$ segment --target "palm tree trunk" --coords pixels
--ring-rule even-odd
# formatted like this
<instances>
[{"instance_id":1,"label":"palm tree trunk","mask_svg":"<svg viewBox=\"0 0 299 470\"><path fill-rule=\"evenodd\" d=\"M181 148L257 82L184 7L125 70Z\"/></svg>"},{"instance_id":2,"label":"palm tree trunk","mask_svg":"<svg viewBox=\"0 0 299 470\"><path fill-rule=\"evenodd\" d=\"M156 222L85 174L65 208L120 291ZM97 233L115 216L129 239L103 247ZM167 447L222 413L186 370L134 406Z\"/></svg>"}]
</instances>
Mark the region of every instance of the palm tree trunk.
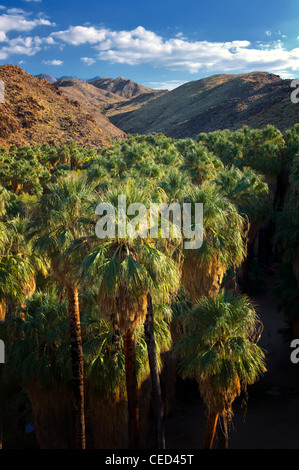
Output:
<instances>
[{"instance_id":1,"label":"palm tree trunk","mask_svg":"<svg viewBox=\"0 0 299 470\"><path fill-rule=\"evenodd\" d=\"M136 357L134 337L134 330L127 330L124 336L124 352L125 358L126 380L127 393L128 403L129 425L129 447L132 449L139 449L139 405L138 388L136 368Z\"/></svg>"},{"instance_id":2,"label":"palm tree trunk","mask_svg":"<svg viewBox=\"0 0 299 470\"><path fill-rule=\"evenodd\" d=\"M206 427L203 444L203 449L212 449L213 445L213 442L216 430L218 418L219 414L212 411L209 411L208 417L207 420Z\"/></svg>"},{"instance_id":3,"label":"palm tree trunk","mask_svg":"<svg viewBox=\"0 0 299 470\"><path fill-rule=\"evenodd\" d=\"M217 429L218 449L228 449L228 433L227 418L223 415L222 418L219 417Z\"/></svg>"},{"instance_id":4,"label":"palm tree trunk","mask_svg":"<svg viewBox=\"0 0 299 470\"><path fill-rule=\"evenodd\" d=\"M71 344L72 370L73 377L72 378L74 398L75 418L75 444L77 449L86 449L85 434L85 425L84 402L84 389L83 366L83 356L80 319L78 295L78 289L74 286L69 286L67 289L68 300L69 320Z\"/></svg>"},{"instance_id":5,"label":"palm tree trunk","mask_svg":"<svg viewBox=\"0 0 299 470\"><path fill-rule=\"evenodd\" d=\"M153 395L154 409L156 418L156 445L158 449L165 449L165 439L163 425L163 408L161 392L159 372L158 365L157 354L157 350L155 341L154 330L154 324L153 311L152 298L150 293L148 293L147 298L147 303L148 305L146 319L144 327L145 327L145 336L147 345L150 369L151 378Z\"/></svg>"}]
</instances>

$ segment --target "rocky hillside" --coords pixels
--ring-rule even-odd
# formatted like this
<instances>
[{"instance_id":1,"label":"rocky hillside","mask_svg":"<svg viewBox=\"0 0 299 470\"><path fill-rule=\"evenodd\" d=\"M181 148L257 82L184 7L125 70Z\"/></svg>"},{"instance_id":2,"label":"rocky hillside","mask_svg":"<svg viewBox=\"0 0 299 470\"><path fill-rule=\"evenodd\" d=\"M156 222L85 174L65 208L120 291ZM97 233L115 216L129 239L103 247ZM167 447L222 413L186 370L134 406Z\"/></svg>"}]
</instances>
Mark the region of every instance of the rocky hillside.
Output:
<instances>
[{"instance_id":1,"label":"rocky hillside","mask_svg":"<svg viewBox=\"0 0 299 470\"><path fill-rule=\"evenodd\" d=\"M0 146L8 146L12 144L21 145L30 145L46 143L60 145L71 139L89 148L96 147L109 146L110 142L91 114L86 114L79 104L70 100L56 87L43 78L37 78L27 73L17 66L11 65L2 65L0 69L0 79L5 83L5 103L0 105Z\"/></svg>"},{"instance_id":2,"label":"rocky hillside","mask_svg":"<svg viewBox=\"0 0 299 470\"><path fill-rule=\"evenodd\" d=\"M0 146L17 145L32 145L46 142L60 145L71 139L89 148L109 145L109 138L122 139L129 133L145 134L159 132L174 138L194 138L201 132L209 132L227 128L235 130L246 125L259 129L270 123L283 131L298 122L299 105L293 104L290 99L291 91L290 80L284 80L273 74L256 72L239 75L218 75L187 83L169 92L165 90L153 90L121 77L114 79L97 78L91 81L77 80L69 77L60 79L53 83L49 83L48 77L37 78L23 71L19 66L3 65L0 69L0 78L5 82L5 103L0 105Z\"/></svg>"},{"instance_id":3,"label":"rocky hillside","mask_svg":"<svg viewBox=\"0 0 299 470\"><path fill-rule=\"evenodd\" d=\"M208 132L227 128L235 130L246 125L256 128L261 128L271 123L282 131L298 123L299 105L294 105L290 99L291 89L289 80L283 80L279 76L267 73L254 72L249 74L235 75L218 75L187 83L146 103L138 109L127 112L116 112L109 117L112 123L127 133L135 133L144 134L156 132L161 132L168 136L175 138L195 137L201 132Z\"/></svg>"},{"instance_id":4,"label":"rocky hillside","mask_svg":"<svg viewBox=\"0 0 299 470\"><path fill-rule=\"evenodd\" d=\"M60 89L65 96L76 103L79 103L82 111L93 116L97 124L109 138L118 139L124 138L126 134L111 123L107 117L103 115L103 110L111 104L119 103L120 99L120 96L108 91L106 91L96 87L89 83L83 82L73 79L61 79L53 84Z\"/></svg>"},{"instance_id":5,"label":"rocky hillside","mask_svg":"<svg viewBox=\"0 0 299 470\"><path fill-rule=\"evenodd\" d=\"M106 91L108 91L120 96L123 98L129 99L135 97L144 93L150 93L154 91L149 88L143 86L131 80L126 79L122 77L118 77L117 79L107 78L103 78L91 81L89 83L96 87Z\"/></svg>"},{"instance_id":6,"label":"rocky hillside","mask_svg":"<svg viewBox=\"0 0 299 470\"><path fill-rule=\"evenodd\" d=\"M153 90L150 92L143 93L132 98L119 101L115 103L110 103L103 109L103 113L110 119L111 116L117 115L130 112L135 111L151 101L154 100L168 92L167 90Z\"/></svg>"},{"instance_id":7,"label":"rocky hillside","mask_svg":"<svg viewBox=\"0 0 299 470\"><path fill-rule=\"evenodd\" d=\"M168 92L165 90L156 90L145 87L131 80L127 80L122 77L116 79L106 78L98 78L86 81L68 77L57 80L54 84L57 87L71 100L79 103L82 109L87 113L93 115L97 123L109 137L118 139L125 137L126 133L110 122L110 117L117 114L127 113L139 109L149 102Z\"/></svg>"}]
</instances>

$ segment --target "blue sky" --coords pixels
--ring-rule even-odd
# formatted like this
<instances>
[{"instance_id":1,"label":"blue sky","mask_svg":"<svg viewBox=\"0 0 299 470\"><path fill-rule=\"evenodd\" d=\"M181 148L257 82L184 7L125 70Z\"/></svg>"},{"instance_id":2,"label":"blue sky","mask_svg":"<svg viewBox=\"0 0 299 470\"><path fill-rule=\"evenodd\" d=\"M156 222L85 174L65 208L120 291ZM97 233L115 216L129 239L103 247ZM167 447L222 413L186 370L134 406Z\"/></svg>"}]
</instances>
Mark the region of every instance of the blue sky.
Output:
<instances>
[{"instance_id":1,"label":"blue sky","mask_svg":"<svg viewBox=\"0 0 299 470\"><path fill-rule=\"evenodd\" d=\"M0 64L10 63L18 65L31 74L46 73L58 77L66 75L88 78L99 76L116 78L122 76L153 88L173 88L185 82L220 73L244 73L252 71L266 71L278 74L284 78L299 78L299 0L252 0L248 1L226 0L203 1L197 0L157 0L153 1L117 0L112 1L80 0L0 0Z\"/></svg>"}]
</instances>

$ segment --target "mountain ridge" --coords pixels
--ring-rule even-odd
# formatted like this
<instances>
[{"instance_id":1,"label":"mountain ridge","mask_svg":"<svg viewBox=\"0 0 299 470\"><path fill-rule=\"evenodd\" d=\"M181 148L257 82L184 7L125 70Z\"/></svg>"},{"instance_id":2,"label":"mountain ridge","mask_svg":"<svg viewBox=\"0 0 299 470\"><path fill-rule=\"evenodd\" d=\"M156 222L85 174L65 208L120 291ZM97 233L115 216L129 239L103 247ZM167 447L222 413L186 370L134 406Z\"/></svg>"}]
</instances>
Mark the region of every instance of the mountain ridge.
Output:
<instances>
[{"instance_id":1,"label":"mountain ridge","mask_svg":"<svg viewBox=\"0 0 299 470\"><path fill-rule=\"evenodd\" d=\"M177 138L194 138L201 132L210 132L227 128L235 130L246 125L259 128L271 123L282 130L294 125L298 120L298 110L290 99L291 89L290 85L291 81L282 79L277 75L264 72L252 72L247 74L220 74L186 83L166 93L147 103L139 109L124 113L113 112L109 117L111 122L126 133L132 133L145 134L161 132L170 137Z\"/></svg>"},{"instance_id":2,"label":"mountain ridge","mask_svg":"<svg viewBox=\"0 0 299 470\"><path fill-rule=\"evenodd\" d=\"M109 146L109 139L123 139L128 134L147 134L160 132L171 138L195 138L201 132L211 132L225 129L236 130L246 125L253 128L261 128L271 124L283 131L297 123L299 109L291 101L291 80L283 79L277 75L265 72L252 72L245 74L219 74L188 82L170 91L151 89L123 77L115 79L97 78L89 81L81 80L67 76L51 83L43 75L38 78L23 71L19 66L8 65L0 66L0 78L5 81L6 103L0 107L0 145L15 143L22 145L39 143L43 140L53 144L65 142L66 139L74 139L80 144L88 146Z\"/></svg>"},{"instance_id":3,"label":"mountain ridge","mask_svg":"<svg viewBox=\"0 0 299 470\"><path fill-rule=\"evenodd\" d=\"M142 94L151 93L155 93L156 90L146 87L132 80L123 77L119 77L115 79L109 78L103 78L95 80L90 81L89 83L96 87L106 91L108 91L120 96L123 98L129 99L133 98Z\"/></svg>"}]
</instances>

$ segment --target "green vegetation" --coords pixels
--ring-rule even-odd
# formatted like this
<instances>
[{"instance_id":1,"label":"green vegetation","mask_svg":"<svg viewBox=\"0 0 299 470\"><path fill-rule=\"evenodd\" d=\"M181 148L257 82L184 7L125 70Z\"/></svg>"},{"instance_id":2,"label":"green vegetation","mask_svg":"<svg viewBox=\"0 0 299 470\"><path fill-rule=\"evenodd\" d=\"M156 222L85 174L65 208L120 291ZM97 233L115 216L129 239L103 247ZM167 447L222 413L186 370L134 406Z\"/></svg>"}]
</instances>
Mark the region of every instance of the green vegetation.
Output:
<instances>
[{"instance_id":1,"label":"green vegetation","mask_svg":"<svg viewBox=\"0 0 299 470\"><path fill-rule=\"evenodd\" d=\"M265 370L265 359L263 351L256 343L256 338L259 324L254 307L246 296L235 295L229 292L222 291L213 298L203 298L197 301L193 309L178 319L182 325L185 333L175 346L180 358L179 371L184 378L193 378L198 382L203 399L208 409L207 424L203 447L211 450L217 425L219 414L224 418L226 432L228 423L231 419L233 402L249 384L254 383Z\"/></svg>"},{"instance_id":2,"label":"green vegetation","mask_svg":"<svg viewBox=\"0 0 299 470\"><path fill-rule=\"evenodd\" d=\"M174 140L161 134L128 136L126 140L114 142L109 148L87 150L71 141L62 147L49 145L0 149L0 335L6 343L7 360L2 372L0 410L4 433L3 448L11 442L5 430L16 417L5 413L6 389L25 395L33 416L36 445L44 448L143 447L152 406L156 418L157 447L165 447L162 424L167 415L165 387L175 388L176 373L196 379L209 411L204 447L211 447L218 420L229 421L232 403L244 388L257 380L265 369L263 352L256 343L255 330L259 320L249 297L261 282L270 266L276 271L277 290L283 310L296 327L295 309L298 304L299 258L298 189L299 124L283 134L272 126L258 131L245 127L235 132L221 131L199 135L197 139ZM131 235L101 240L95 236L95 208L101 202L110 202L116 208L119 194L126 195L127 204L158 202L170 203L202 202L204 210L203 245L195 250L184 250L184 238L135 238ZM259 253L256 257L253 249L258 242ZM170 363L178 366L171 374Z\"/></svg>"}]
</instances>

